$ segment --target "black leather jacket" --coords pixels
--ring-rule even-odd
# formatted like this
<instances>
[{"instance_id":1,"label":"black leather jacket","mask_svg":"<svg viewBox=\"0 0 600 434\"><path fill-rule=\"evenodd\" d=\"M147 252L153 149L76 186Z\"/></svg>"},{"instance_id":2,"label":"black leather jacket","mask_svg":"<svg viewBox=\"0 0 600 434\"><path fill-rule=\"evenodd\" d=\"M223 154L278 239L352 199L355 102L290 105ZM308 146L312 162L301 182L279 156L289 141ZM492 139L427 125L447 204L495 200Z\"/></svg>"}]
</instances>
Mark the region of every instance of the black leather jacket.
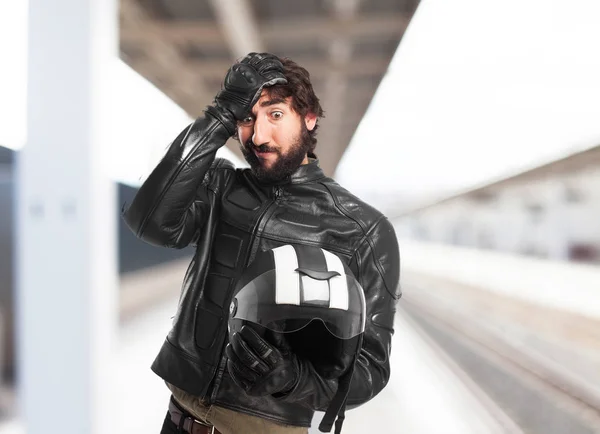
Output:
<instances>
[{"instance_id":1,"label":"black leather jacket","mask_svg":"<svg viewBox=\"0 0 600 434\"><path fill-rule=\"evenodd\" d=\"M350 408L366 402L383 389L390 376L389 358L396 306L399 296L399 251L393 227L383 215L354 196L324 175L316 160L300 166L290 178L278 184L265 185L258 182L249 169L235 169L229 161L215 158L215 151L228 140L229 133L219 121L208 113L183 130L169 148L165 156L142 185L130 207L123 212L126 222L138 237L154 245L182 248L191 244L197 247L185 277L173 326L152 366L153 371L169 383L211 403L295 426L310 426L314 411L326 409L337 388L336 380L325 380L318 375L308 362L301 363L300 379L296 387L285 396L257 398L247 396L228 376L224 351L227 340L228 309L236 279L258 251L290 243L320 246L337 254L346 261L365 290L367 316L363 347L357 363L347 403Z\"/></svg>"}]
</instances>

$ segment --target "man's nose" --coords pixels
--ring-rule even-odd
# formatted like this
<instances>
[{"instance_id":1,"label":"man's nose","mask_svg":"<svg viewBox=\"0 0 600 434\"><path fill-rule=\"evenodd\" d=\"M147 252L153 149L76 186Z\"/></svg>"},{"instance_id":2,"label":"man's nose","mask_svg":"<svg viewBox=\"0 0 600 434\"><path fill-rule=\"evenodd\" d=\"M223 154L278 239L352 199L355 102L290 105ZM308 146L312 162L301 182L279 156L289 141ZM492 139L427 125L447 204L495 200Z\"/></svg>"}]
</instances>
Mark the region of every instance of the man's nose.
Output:
<instances>
[{"instance_id":1,"label":"man's nose","mask_svg":"<svg viewBox=\"0 0 600 434\"><path fill-rule=\"evenodd\" d=\"M254 128L252 139L253 143L258 146L265 144L269 144L270 140L270 128L267 122L258 119L255 121Z\"/></svg>"}]
</instances>

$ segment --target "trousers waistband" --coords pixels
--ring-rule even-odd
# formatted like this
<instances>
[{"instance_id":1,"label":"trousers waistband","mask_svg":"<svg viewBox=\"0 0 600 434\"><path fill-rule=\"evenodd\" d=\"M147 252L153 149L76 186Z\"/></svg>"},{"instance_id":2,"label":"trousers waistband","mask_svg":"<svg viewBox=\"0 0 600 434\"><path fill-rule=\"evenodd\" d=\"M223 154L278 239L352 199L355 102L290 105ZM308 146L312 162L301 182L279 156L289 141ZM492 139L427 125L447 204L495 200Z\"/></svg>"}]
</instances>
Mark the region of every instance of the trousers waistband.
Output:
<instances>
[{"instance_id":1,"label":"trousers waistband","mask_svg":"<svg viewBox=\"0 0 600 434\"><path fill-rule=\"evenodd\" d=\"M182 423L181 427L185 433L192 434L221 434L214 427L196 419L177 404L172 396L169 403L168 409L172 422L179 427Z\"/></svg>"}]
</instances>

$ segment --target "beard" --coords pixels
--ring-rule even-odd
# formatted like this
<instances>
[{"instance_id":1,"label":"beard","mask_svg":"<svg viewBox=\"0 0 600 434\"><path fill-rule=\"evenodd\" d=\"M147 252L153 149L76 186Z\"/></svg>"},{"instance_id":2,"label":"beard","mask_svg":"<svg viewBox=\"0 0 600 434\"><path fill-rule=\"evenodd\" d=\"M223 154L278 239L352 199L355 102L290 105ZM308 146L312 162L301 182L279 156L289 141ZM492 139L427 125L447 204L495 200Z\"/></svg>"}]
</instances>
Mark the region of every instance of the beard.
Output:
<instances>
[{"instance_id":1,"label":"beard","mask_svg":"<svg viewBox=\"0 0 600 434\"><path fill-rule=\"evenodd\" d=\"M301 129L300 133L288 151L283 155L279 149L270 147L266 145L255 146L250 137L245 143L240 145L240 149L249 165L253 174L263 183L274 183L282 181L293 173L300 166L311 147L312 143L312 139L305 124L301 122ZM278 156L270 168L264 167L260 160L253 151L254 148L261 152L272 152Z\"/></svg>"}]
</instances>

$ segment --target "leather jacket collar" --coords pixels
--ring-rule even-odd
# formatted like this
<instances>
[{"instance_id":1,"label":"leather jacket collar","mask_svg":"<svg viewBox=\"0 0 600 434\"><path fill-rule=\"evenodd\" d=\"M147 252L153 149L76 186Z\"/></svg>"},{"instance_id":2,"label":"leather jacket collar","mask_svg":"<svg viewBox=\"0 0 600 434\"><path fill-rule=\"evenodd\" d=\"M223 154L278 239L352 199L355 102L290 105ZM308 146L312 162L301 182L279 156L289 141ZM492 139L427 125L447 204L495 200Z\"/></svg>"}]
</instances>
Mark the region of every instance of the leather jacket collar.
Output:
<instances>
[{"instance_id":1,"label":"leather jacket collar","mask_svg":"<svg viewBox=\"0 0 600 434\"><path fill-rule=\"evenodd\" d=\"M289 182L293 184L296 183L300 183L312 181L322 178L325 176L322 170L319 165L319 160L315 158L309 158L309 163L299 166L297 170L290 176Z\"/></svg>"}]
</instances>

